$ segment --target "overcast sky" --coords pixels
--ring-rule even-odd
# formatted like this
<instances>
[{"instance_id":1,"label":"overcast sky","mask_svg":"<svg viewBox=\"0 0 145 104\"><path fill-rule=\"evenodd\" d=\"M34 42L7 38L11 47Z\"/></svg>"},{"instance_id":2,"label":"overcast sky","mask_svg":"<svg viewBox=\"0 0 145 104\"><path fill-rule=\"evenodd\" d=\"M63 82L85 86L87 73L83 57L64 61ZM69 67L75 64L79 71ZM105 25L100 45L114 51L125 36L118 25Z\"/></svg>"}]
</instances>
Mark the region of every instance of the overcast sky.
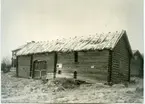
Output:
<instances>
[{"instance_id":1,"label":"overcast sky","mask_svg":"<svg viewBox=\"0 0 145 104\"><path fill-rule=\"evenodd\" d=\"M7 56L11 57L11 50L12 50L32 40L37 41L49 40L64 37L70 37L76 35L88 35L103 32L115 31L125 29L127 32L132 49L137 49L143 52L143 0L1 0L2 11L1 15L2 23L2 51L2 57Z\"/></svg>"}]
</instances>

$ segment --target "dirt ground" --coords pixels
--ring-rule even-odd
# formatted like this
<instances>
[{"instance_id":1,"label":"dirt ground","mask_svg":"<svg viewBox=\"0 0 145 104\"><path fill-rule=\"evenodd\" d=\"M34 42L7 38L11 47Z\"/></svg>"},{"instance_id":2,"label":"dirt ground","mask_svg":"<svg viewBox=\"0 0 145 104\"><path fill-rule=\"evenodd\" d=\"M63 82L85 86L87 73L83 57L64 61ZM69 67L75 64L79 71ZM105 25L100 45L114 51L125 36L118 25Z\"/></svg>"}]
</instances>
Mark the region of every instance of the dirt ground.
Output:
<instances>
[{"instance_id":1,"label":"dirt ground","mask_svg":"<svg viewBox=\"0 0 145 104\"><path fill-rule=\"evenodd\" d=\"M127 85L121 84L116 84L112 86L105 85L102 83L98 83L92 84L86 83L80 84L80 82L77 82L73 80L61 79L57 79L55 80L51 79L47 82L40 80L29 79L21 78L16 78L15 75L15 71L11 71L11 72L5 74L1 72L1 97L2 103L143 103L143 80L139 78L131 78L131 80L130 84L125 84Z\"/></svg>"}]
</instances>

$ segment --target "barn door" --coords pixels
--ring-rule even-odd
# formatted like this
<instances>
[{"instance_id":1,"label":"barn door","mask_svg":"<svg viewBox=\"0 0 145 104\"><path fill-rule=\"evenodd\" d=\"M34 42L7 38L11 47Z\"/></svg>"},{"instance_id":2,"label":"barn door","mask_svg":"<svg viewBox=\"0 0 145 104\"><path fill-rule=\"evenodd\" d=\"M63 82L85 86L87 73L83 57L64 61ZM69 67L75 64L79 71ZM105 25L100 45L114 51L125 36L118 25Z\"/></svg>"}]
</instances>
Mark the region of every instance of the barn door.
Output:
<instances>
[{"instance_id":1,"label":"barn door","mask_svg":"<svg viewBox=\"0 0 145 104\"><path fill-rule=\"evenodd\" d=\"M41 77L46 75L46 71L47 67L45 66L47 66L47 62L45 61L36 60L35 62L34 60L34 72L33 77L36 78L43 78Z\"/></svg>"}]
</instances>

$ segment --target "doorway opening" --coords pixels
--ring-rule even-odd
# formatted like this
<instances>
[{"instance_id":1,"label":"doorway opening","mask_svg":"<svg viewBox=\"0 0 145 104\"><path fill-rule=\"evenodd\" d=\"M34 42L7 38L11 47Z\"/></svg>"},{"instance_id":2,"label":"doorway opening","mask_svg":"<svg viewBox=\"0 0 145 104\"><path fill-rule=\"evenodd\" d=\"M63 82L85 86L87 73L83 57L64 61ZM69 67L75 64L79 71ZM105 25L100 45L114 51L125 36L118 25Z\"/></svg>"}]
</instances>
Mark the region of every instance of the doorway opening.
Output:
<instances>
[{"instance_id":1,"label":"doorway opening","mask_svg":"<svg viewBox=\"0 0 145 104\"><path fill-rule=\"evenodd\" d=\"M47 70L46 72L47 66L47 62L44 60L35 60L33 64L33 78L37 78L40 79L47 74Z\"/></svg>"}]
</instances>

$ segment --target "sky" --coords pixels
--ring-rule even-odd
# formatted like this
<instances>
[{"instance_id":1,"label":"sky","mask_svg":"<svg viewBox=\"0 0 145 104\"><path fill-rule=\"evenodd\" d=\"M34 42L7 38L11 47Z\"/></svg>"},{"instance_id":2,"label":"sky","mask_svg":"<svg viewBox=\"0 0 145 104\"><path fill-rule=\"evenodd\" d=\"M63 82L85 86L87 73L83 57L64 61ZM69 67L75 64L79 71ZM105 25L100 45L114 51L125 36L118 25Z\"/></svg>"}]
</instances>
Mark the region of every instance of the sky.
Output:
<instances>
[{"instance_id":1,"label":"sky","mask_svg":"<svg viewBox=\"0 0 145 104\"><path fill-rule=\"evenodd\" d=\"M142 54L144 49L143 44L143 0L1 0L1 54L2 58L5 57L11 57L11 51L16 48L28 42L33 41L37 41L54 40L59 38L76 36L79 35L89 35L99 33L107 32L111 31L126 30L129 40L132 49L138 49Z\"/></svg>"}]
</instances>

